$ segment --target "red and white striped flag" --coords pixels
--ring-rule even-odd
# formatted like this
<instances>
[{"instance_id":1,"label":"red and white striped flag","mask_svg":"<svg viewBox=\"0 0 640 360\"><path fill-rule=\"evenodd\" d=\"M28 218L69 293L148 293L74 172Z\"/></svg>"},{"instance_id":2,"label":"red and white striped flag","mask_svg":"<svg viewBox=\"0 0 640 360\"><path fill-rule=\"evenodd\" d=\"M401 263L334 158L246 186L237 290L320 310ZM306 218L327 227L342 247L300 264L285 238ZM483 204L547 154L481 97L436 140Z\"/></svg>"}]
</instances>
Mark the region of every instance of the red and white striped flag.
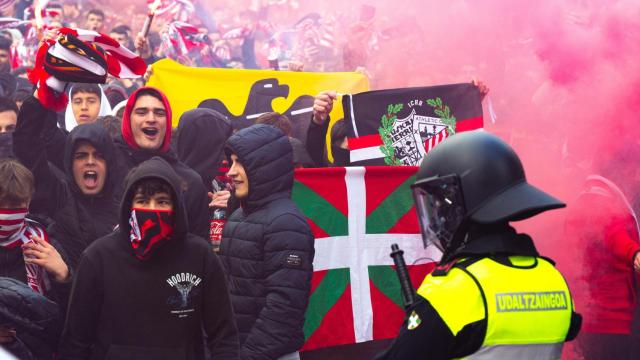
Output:
<instances>
[{"instance_id":1,"label":"red and white striped flag","mask_svg":"<svg viewBox=\"0 0 640 360\"><path fill-rule=\"evenodd\" d=\"M163 39L163 45L169 56L177 57L180 56L188 55L192 49L200 49L206 45L204 42L195 39L195 35L199 33L198 28L193 25L183 22L176 21L170 24L168 30Z\"/></svg>"},{"instance_id":2,"label":"red and white striped flag","mask_svg":"<svg viewBox=\"0 0 640 360\"><path fill-rule=\"evenodd\" d=\"M426 155L437 145L446 139L449 135L448 129L446 128L434 135L425 141L425 147Z\"/></svg>"},{"instance_id":3,"label":"red and white striped flag","mask_svg":"<svg viewBox=\"0 0 640 360\"><path fill-rule=\"evenodd\" d=\"M186 21L195 10L195 8L192 2L188 0L146 0L149 7L149 11L153 13L154 15L163 17L167 19L173 20Z\"/></svg>"}]
</instances>

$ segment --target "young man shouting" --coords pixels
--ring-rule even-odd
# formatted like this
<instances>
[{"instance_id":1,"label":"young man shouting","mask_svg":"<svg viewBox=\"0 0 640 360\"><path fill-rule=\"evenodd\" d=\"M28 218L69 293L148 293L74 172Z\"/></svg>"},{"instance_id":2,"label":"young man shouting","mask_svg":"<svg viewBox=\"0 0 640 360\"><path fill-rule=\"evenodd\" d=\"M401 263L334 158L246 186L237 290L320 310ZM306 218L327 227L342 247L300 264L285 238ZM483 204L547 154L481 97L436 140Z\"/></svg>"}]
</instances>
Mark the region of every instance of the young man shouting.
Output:
<instances>
[{"instance_id":1,"label":"young man shouting","mask_svg":"<svg viewBox=\"0 0 640 360\"><path fill-rule=\"evenodd\" d=\"M125 180L125 192L121 205L119 227L117 231L98 240L85 251L81 260L74 283L60 353L60 359L120 359L157 360L204 359L203 330L207 336L207 345L214 359L236 359L238 348L237 333L223 271L219 261L206 241L187 232L187 218L181 190L181 180L168 163L159 157L154 157L131 171Z\"/></svg>"},{"instance_id":2,"label":"young man shouting","mask_svg":"<svg viewBox=\"0 0 640 360\"><path fill-rule=\"evenodd\" d=\"M111 232L118 221L118 200L116 191L120 187L121 179L117 166L114 144L106 130L97 124L86 124L75 127L65 138L64 147L59 156L63 162L57 169L48 162L48 153L45 141L48 127L55 126L55 113L43 107L36 97L29 97L25 102L19 113L16 129L13 135L13 148L16 156L34 175L36 179L34 199L31 204L32 211L52 218L55 222L49 229L52 236L60 242L68 256L70 268L75 268L82 252L90 244L97 239Z\"/></svg>"},{"instance_id":3,"label":"young man shouting","mask_svg":"<svg viewBox=\"0 0 640 360\"><path fill-rule=\"evenodd\" d=\"M204 238L209 236L209 214L207 193L201 178L196 172L179 160L175 152L171 147L172 125L172 116L170 104L166 97L160 90L150 87L143 87L133 93L127 101L122 121L122 137L115 141L118 156L118 164L128 170L144 161L156 156L162 157L184 181L185 187L183 188L189 221L189 231Z\"/></svg>"}]
</instances>

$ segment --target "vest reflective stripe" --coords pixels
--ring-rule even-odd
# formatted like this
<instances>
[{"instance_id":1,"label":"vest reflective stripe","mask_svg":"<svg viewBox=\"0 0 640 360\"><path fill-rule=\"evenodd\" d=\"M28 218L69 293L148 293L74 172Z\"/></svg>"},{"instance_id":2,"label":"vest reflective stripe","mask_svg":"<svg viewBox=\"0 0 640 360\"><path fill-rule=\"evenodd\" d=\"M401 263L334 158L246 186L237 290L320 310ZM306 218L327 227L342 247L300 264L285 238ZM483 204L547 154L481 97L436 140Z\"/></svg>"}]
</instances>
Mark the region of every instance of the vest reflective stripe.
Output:
<instances>
[{"instance_id":1,"label":"vest reflective stripe","mask_svg":"<svg viewBox=\"0 0 640 360\"><path fill-rule=\"evenodd\" d=\"M475 360L514 359L561 359L563 343L556 343L554 344L540 344L518 345L496 345L483 347L475 353L465 358Z\"/></svg>"},{"instance_id":2,"label":"vest reflective stripe","mask_svg":"<svg viewBox=\"0 0 640 360\"><path fill-rule=\"evenodd\" d=\"M556 353L560 351L569 329L573 305L567 284L561 274L547 260L528 257L509 257L518 268L503 265L488 258L482 259L468 266L465 270L454 267L444 276L427 276L420 288L418 293L430 302L440 315L455 336L465 325L484 318L485 307L482 295L486 301L487 330L482 347L476 355L490 354L483 358L514 358L510 353L525 354L516 358L557 358ZM475 359L475 353L469 357ZM483 316L478 319L480 312ZM539 344L545 346L533 346Z\"/></svg>"}]
</instances>

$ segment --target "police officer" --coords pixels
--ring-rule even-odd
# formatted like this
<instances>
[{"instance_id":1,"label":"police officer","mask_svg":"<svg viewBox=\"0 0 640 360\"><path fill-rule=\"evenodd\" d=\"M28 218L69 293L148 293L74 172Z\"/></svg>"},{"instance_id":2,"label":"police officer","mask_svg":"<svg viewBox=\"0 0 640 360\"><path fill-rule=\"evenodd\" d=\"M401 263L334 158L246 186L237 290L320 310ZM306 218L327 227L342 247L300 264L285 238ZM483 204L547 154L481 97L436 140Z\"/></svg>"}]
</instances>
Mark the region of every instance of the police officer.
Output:
<instances>
[{"instance_id":1,"label":"police officer","mask_svg":"<svg viewBox=\"0 0 640 360\"><path fill-rule=\"evenodd\" d=\"M580 328L581 318L574 310L574 306L567 284L550 259L540 256L529 235L517 233L508 223L534 216L544 211L565 207L563 203L526 182L523 166L516 153L497 137L481 131L455 134L430 152L419 169L413 191L425 246L434 245L443 252L442 259L432 274L427 276L418 290L418 300L408 311L408 315L397 337L389 349L378 358L385 359L444 359L464 357L474 359L560 359L563 342L575 339Z\"/></svg>"}]
</instances>

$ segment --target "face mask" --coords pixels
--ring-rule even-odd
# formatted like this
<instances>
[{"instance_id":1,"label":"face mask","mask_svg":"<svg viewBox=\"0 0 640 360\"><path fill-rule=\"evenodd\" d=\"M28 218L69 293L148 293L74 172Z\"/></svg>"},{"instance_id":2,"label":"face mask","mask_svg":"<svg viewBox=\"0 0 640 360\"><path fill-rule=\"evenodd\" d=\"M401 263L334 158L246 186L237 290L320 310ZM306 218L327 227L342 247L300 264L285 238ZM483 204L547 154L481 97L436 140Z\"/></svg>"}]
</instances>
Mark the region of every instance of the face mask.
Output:
<instances>
[{"instance_id":1,"label":"face mask","mask_svg":"<svg viewBox=\"0 0 640 360\"><path fill-rule=\"evenodd\" d=\"M10 158L13 157L13 133L6 132L8 133L0 133L0 159Z\"/></svg>"},{"instance_id":2,"label":"face mask","mask_svg":"<svg viewBox=\"0 0 640 360\"><path fill-rule=\"evenodd\" d=\"M129 221L131 228L130 237L131 245L134 251L134 255L141 260L147 260L151 254L169 240L170 240L174 231L173 214L172 210L155 210L137 209L135 208L131 210L131 216Z\"/></svg>"},{"instance_id":3,"label":"face mask","mask_svg":"<svg viewBox=\"0 0 640 360\"><path fill-rule=\"evenodd\" d=\"M339 147L333 146L332 147L332 153L334 160L333 166L349 166L350 164L350 151L347 149L343 149Z\"/></svg>"},{"instance_id":4,"label":"face mask","mask_svg":"<svg viewBox=\"0 0 640 360\"><path fill-rule=\"evenodd\" d=\"M19 233L24 228L25 218L29 210L25 208L20 208L18 209L0 209L0 246L9 246L13 245L15 235Z\"/></svg>"}]
</instances>

